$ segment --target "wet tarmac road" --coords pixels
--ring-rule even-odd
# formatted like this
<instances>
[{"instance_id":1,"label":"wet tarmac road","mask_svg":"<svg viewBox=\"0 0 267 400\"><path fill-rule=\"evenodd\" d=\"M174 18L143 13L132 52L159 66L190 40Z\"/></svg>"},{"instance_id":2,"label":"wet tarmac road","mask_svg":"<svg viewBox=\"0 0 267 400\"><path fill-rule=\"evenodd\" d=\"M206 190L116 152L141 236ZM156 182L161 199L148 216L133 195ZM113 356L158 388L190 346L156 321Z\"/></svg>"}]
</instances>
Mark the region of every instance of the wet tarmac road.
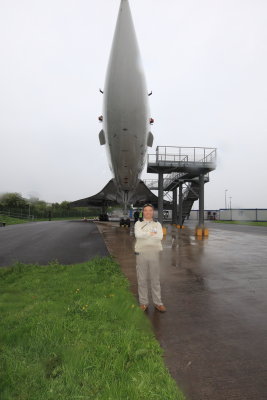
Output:
<instances>
[{"instance_id":1,"label":"wet tarmac road","mask_svg":"<svg viewBox=\"0 0 267 400\"><path fill-rule=\"evenodd\" d=\"M235 224L219 223L207 221L206 225L208 228L224 230L235 232L240 232L244 233L260 235L267 236L267 226L259 226ZM188 220L187 225L189 226L193 226L196 224L193 222Z\"/></svg>"},{"instance_id":2,"label":"wet tarmac road","mask_svg":"<svg viewBox=\"0 0 267 400\"><path fill-rule=\"evenodd\" d=\"M96 256L106 256L109 254L97 227L94 223L81 221L48 221L6 226L0 229L0 266L5 266L10 265L16 261L27 263L37 263L45 265L51 261L57 259L60 263L67 264L84 262Z\"/></svg>"},{"instance_id":3,"label":"wet tarmac road","mask_svg":"<svg viewBox=\"0 0 267 400\"><path fill-rule=\"evenodd\" d=\"M153 325L155 334L164 350L165 361L171 373L189 400L267 400L267 229L260 231L249 226L236 227L209 223L210 237L199 241L194 235L194 223L190 223L183 231L169 226L162 255L161 272L162 299L167 308L167 312L162 314L152 308L152 300L147 314ZM137 288L135 264L133 231L118 227L113 223L99 223L99 227L110 251L119 261L123 271L130 281L132 290L137 298Z\"/></svg>"}]
</instances>

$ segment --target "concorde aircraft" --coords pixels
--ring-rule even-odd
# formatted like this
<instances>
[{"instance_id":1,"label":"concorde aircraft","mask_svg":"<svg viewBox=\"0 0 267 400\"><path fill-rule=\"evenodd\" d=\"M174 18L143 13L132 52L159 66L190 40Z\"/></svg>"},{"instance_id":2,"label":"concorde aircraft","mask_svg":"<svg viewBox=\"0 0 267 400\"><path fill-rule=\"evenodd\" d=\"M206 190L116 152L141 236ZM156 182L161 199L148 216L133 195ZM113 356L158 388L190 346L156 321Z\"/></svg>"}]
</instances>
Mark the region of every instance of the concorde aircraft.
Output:
<instances>
[{"instance_id":1,"label":"concorde aircraft","mask_svg":"<svg viewBox=\"0 0 267 400\"><path fill-rule=\"evenodd\" d=\"M150 129L154 121L151 117L148 101L150 93L148 93L133 21L128 0L121 0L117 22L109 60L104 89L101 93L103 94L103 114L98 118L102 125L102 129L99 134L100 145L105 146L109 164L113 177L101 191L93 196L72 202L71 206L100 206L104 207L117 204L123 205L125 212L130 205L140 206L146 202L157 204L157 197L151 192L140 178L146 162L147 147L153 147L153 135Z\"/></svg>"}]
</instances>

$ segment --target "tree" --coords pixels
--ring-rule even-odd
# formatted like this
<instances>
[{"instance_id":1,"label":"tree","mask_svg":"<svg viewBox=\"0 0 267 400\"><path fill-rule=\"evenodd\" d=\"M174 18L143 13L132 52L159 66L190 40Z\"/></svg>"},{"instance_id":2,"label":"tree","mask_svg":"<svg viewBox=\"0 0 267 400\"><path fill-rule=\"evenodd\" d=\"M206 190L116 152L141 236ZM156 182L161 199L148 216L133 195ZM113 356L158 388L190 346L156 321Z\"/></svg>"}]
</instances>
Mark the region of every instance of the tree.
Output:
<instances>
[{"instance_id":1,"label":"tree","mask_svg":"<svg viewBox=\"0 0 267 400\"><path fill-rule=\"evenodd\" d=\"M70 202L66 201L62 201L60 205L60 208L63 210L70 210Z\"/></svg>"},{"instance_id":2,"label":"tree","mask_svg":"<svg viewBox=\"0 0 267 400\"><path fill-rule=\"evenodd\" d=\"M27 199L24 199L20 193L14 192L16 193L6 193L2 194L0 198L1 202L3 208L26 208L28 204L26 200Z\"/></svg>"}]
</instances>

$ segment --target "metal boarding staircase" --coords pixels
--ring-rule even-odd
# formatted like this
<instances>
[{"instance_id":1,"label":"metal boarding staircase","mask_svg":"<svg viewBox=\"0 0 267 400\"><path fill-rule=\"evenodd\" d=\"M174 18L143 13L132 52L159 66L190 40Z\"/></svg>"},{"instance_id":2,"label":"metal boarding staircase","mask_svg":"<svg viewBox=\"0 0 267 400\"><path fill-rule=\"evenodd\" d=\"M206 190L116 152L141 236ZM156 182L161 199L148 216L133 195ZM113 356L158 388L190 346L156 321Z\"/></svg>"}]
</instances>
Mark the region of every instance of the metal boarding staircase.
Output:
<instances>
[{"instance_id":1,"label":"metal boarding staircase","mask_svg":"<svg viewBox=\"0 0 267 400\"><path fill-rule=\"evenodd\" d=\"M182 225L187 217L188 219L195 201L199 200L199 187L198 178L194 178L191 182L186 183L186 187L183 193L182 210L183 208ZM204 181L205 183L209 182L209 174L204 175ZM170 187L170 177L167 177L166 180L168 183L168 187ZM173 181L173 187L176 181L177 183L177 175ZM177 211L177 217L179 221L179 208ZM169 191L164 194L169 197ZM179 178L181 179L181 174L179 174Z\"/></svg>"},{"instance_id":2,"label":"metal boarding staircase","mask_svg":"<svg viewBox=\"0 0 267 400\"><path fill-rule=\"evenodd\" d=\"M187 185L186 189L183 194L183 200L182 204L183 212L182 219L182 223L183 225L185 220L187 217L188 219L195 201L199 200L199 186L198 182L191 182ZM177 212L178 220L179 218L179 209Z\"/></svg>"},{"instance_id":3,"label":"metal boarding staircase","mask_svg":"<svg viewBox=\"0 0 267 400\"><path fill-rule=\"evenodd\" d=\"M163 179L163 189L164 197L166 197L173 203L171 192L178 187L181 182L187 186L183 192L183 201L182 206L183 210L182 223L189 216L195 201L199 199L200 192L199 179L199 174L204 175L204 183L209 182L209 172L213 171L216 167L217 152L217 148L197 147L165 146L158 146L156 149L156 154L148 154L148 167L147 172L150 173L166 174ZM146 183L150 190L158 190L158 180L147 180ZM177 210L178 217L179 219L179 210Z\"/></svg>"},{"instance_id":4,"label":"metal boarding staircase","mask_svg":"<svg viewBox=\"0 0 267 400\"><path fill-rule=\"evenodd\" d=\"M182 224L187 217L188 219L195 201L199 200L199 187L198 178L196 177L189 182L185 183L186 187L183 191L183 206L182 204L183 211ZM164 197L173 204L173 199L171 195L171 192L174 187L177 186L177 178L181 179L183 174L178 173L168 175L164 180L164 189L169 188L167 191L164 191ZM158 181L154 179L150 180L146 180L144 181L150 190L158 190ZM209 182L209 174L204 175L204 181L205 183ZM177 218L179 218L179 208L177 211ZM170 175L173 175L172 178Z\"/></svg>"}]
</instances>

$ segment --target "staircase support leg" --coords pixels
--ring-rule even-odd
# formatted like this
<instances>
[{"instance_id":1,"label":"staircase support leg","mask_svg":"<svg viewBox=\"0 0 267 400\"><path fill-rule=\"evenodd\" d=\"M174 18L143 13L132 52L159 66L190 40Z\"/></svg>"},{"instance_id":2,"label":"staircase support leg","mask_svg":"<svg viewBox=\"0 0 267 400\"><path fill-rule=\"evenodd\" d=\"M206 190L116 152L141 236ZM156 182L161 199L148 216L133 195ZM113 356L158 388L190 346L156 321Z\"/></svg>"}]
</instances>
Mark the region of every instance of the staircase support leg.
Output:
<instances>
[{"instance_id":1,"label":"staircase support leg","mask_svg":"<svg viewBox=\"0 0 267 400\"><path fill-rule=\"evenodd\" d=\"M200 174L199 177L199 228L205 229L204 228L204 174Z\"/></svg>"},{"instance_id":2,"label":"staircase support leg","mask_svg":"<svg viewBox=\"0 0 267 400\"><path fill-rule=\"evenodd\" d=\"M158 177L158 220L162 225L163 221L163 173L161 172L159 172Z\"/></svg>"},{"instance_id":3,"label":"staircase support leg","mask_svg":"<svg viewBox=\"0 0 267 400\"><path fill-rule=\"evenodd\" d=\"M178 222L180 226L180 229L183 225L183 182L180 182L179 185L179 222Z\"/></svg>"},{"instance_id":4,"label":"staircase support leg","mask_svg":"<svg viewBox=\"0 0 267 400\"><path fill-rule=\"evenodd\" d=\"M177 207L177 189L176 187L173 191L173 202L172 219L172 224L177 224L177 210L178 212Z\"/></svg>"}]
</instances>

